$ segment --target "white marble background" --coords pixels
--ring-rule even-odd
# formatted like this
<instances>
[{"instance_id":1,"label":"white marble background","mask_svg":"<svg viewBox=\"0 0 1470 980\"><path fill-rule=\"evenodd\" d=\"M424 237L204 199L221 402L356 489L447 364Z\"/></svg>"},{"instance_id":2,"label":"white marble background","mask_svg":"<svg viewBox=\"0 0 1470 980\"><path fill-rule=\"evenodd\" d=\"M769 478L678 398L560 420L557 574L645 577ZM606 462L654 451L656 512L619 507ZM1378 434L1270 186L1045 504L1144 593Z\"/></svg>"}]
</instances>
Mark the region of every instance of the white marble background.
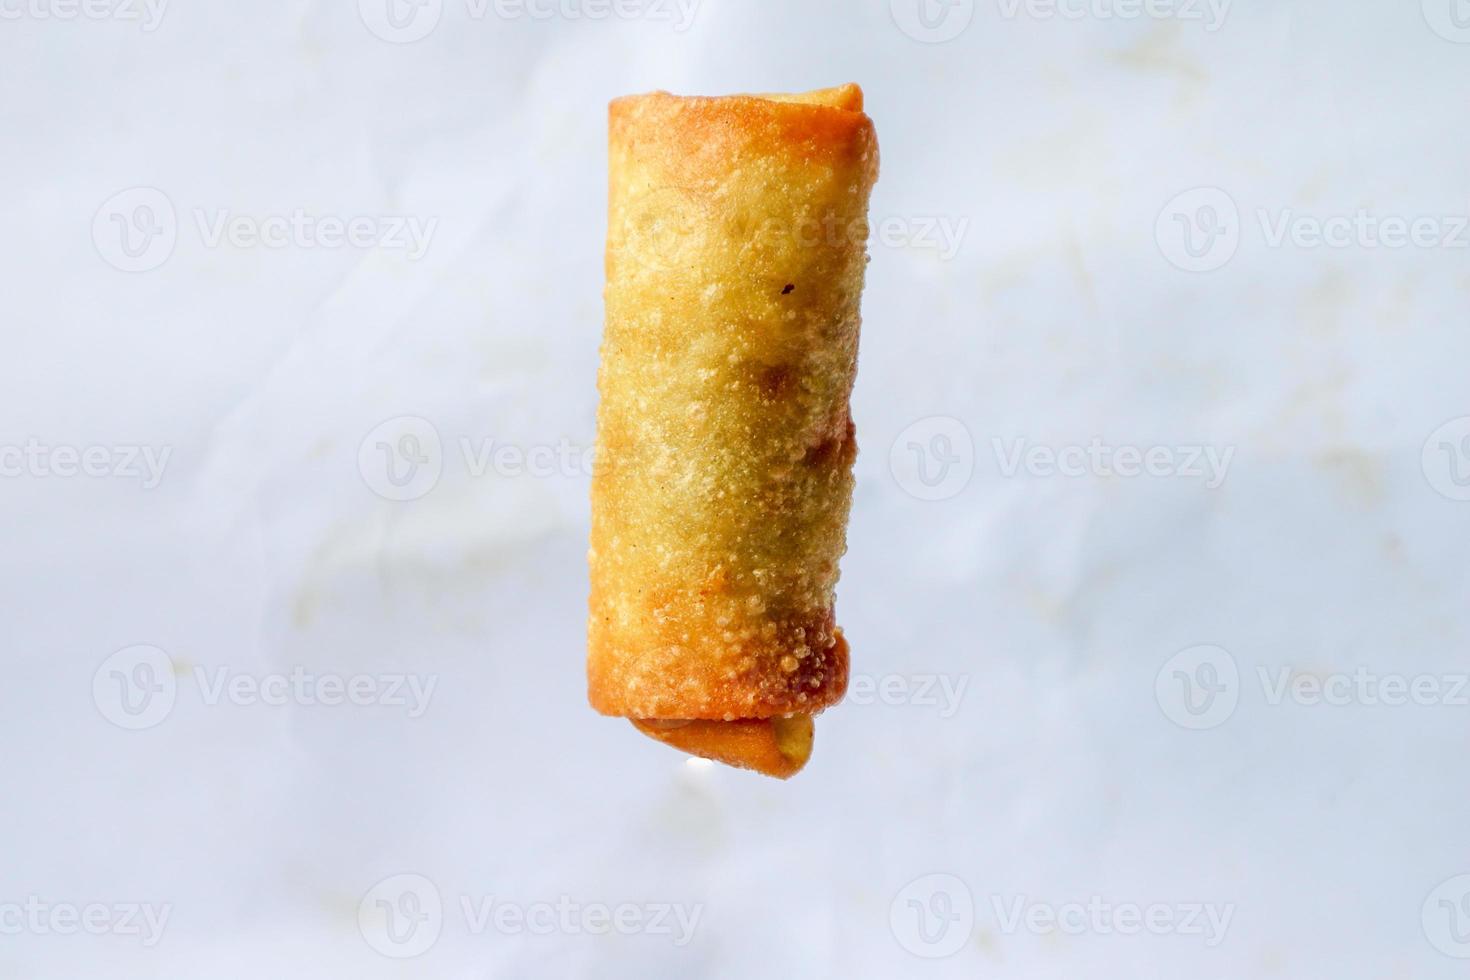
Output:
<instances>
[{"instance_id":1,"label":"white marble background","mask_svg":"<svg viewBox=\"0 0 1470 980\"><path fill-rule=\"evenodd\" d=\"M1470 4L1457 0L992 0L702 0L361 0L0 0L0 262L5 270L0 369L0 978L757 977L1451 978L1464 976L1470 940L1466 542L1470 540L1469 130ZM605 102L622 92L795 89L864 83L883 149L856 416L863 454L839 605L859 673L851 702L821 719L814 763L789 785L689 762L584 705L585 447L593 435L605 190Z\"/></svg>"}]
</instances>

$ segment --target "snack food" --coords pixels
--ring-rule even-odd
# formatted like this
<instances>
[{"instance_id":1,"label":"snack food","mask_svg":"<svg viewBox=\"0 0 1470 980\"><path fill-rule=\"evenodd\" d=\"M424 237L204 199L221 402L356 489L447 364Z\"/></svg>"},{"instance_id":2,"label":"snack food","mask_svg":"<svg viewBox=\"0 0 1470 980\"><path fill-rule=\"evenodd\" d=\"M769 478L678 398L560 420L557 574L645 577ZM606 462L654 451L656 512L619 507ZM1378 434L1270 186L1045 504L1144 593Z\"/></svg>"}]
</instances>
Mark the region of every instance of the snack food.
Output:
<instances>
[{"instance_id":1,"label":"snack food","mask_svg":"<svg viewBox=\"0 0 1470 980\"><path fill-rule=\"evenodd\" d=\"M841 699L848 679L848 648L834 617L833 596L845 540L856 445L848 405L855 374L870 192L879 168L876 138L857 85L800 94L687 98L662 93L618 99L610 106L610 174L605 331L599 380L598 438L592 490L588 675L590 703L601 713L629 718L645 734L696 755L786 778L804 766L812 745L811 716Z\"/></svg>"}]
</instances>

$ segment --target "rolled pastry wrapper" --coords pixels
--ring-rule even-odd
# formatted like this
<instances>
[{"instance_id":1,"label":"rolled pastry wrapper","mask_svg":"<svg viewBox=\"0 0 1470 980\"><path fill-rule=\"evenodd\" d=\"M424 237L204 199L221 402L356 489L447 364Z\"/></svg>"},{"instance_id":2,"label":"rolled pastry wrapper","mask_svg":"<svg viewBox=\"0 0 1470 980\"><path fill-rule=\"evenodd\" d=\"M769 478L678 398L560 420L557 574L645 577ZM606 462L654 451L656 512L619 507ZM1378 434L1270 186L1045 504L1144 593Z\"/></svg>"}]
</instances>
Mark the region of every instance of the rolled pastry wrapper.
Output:
<instances>
[{"instance_id":1,"label":"rolled pastry wrapper","mask_svg":"<svg viewBox=\"0 0 1470 980\"><path fill-rule=\"evenodd\" d=\"M804 94L687 98L662 93L618 99L610 107L610 198L598 435L592 492L588 679L590 704L602 713L629 718L650 736L694 754L785 778L804 766L811 744L810 716L843 698L848 678L848 650L834 615L834 592L845 541L856 451L849 402L856 367L870 191L878 173L878 145L856 84Z\"/></svg>"}]
</instances>

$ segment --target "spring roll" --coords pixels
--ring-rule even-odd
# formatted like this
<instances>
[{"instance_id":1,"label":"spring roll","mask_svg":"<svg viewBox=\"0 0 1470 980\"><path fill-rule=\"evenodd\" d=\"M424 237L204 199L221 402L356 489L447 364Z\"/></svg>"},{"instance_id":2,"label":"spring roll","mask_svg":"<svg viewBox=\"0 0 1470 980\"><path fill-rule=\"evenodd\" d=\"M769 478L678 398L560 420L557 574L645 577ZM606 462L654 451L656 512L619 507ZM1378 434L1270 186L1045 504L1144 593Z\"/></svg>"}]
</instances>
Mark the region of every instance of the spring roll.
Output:
<instances>
[{"instance_id":1,"label":"spring roll","mask_svg":"<svg viewBox=\"0 0 1470 980\"><path fill-rule=\"evenodd\" d=\"M856 446L849 404L856 368L870 192L879 171L876 137L856 84L802 94L680 98L663 92L614 100L610 107L609 225L590 544L589 701L598 712L630 719L641 732L688 753L786 779L803 767L811 753L814 715L842 699L848 682L849 649L835 620L834 600L851 499Z\"/></svg>"}]
</instances>

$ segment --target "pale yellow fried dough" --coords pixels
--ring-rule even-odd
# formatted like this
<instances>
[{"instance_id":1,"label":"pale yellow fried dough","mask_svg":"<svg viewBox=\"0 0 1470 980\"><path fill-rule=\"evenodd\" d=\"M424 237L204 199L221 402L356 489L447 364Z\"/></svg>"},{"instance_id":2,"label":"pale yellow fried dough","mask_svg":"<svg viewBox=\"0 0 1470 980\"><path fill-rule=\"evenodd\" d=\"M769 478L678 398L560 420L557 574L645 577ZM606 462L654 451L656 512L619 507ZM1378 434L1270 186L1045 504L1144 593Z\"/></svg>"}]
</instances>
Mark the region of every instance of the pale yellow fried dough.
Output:
<instances>
[{"instance_id":1,"label":"pale yellow fried dough","mask_svg":"<svg viewBox=\"0 0 1470 980\"><path fill-rule=\"evenodd\" d=\"M848 405L855 374L870 192L879 168L876 139L857 85L797 95L684 98L662 93L618 99L610 106L610 182L605 307L590 550L589 699L598 712L665 725L639 728L688 752L785 777L801 766L773 749L773 726L749 721L812 714L842 699L848 679L848 650L834 619L833 596L845 540L856 448Z\"/></svg>"}]
</instances>

